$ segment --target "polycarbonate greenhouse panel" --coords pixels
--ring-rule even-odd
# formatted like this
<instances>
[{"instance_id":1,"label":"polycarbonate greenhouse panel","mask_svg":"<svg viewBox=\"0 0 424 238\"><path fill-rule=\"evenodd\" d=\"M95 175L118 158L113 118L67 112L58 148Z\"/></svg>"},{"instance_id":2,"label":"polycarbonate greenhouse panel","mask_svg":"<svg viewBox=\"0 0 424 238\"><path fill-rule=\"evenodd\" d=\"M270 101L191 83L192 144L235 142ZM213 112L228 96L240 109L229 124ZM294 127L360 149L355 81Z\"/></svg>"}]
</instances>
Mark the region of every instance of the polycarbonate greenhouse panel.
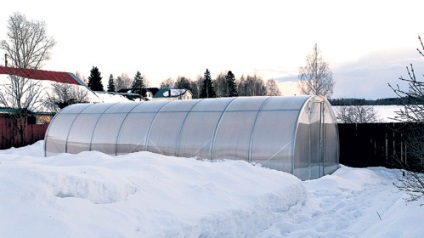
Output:
<instances>
[{"instance_id":1,"label":"polycarbonate greenhouse panel","mask_svg":"<svg viewBox=\"0 0 424 238\"><path fill-rule=\"evenodd\" d=\"M118 114L116 113L124 114L128 114L134 110L136 106L140 105L141 104L136 102L133 102L124 104L119 103L115 103L109 107L108 107L106 111L104 111L104 114Z\"/></svg>"},{"instance_id":2,"label":"polycarbonate greenhouse panel","mask_svg":"<svg viewBox=\"0 0 424 238\"><path fill-rule=\"evenodd\" d=\"M259 163L267 167L279 170L288 171L292 171L292 165L293 147L295 136L295 127L299 111L300 110L288 110L286 111L261 111L258 115L255 127L251 136L251 153L250 157L252 162Z\"/></svg>"},{"instance_id":3,"label":"polycarbonate greenhouse panel","mask_svg":"<svg viewBox=\"0 0 424 238\"><path fill-rule=\"evenodd\" d=\"M172 103L168 101L159 101L157 102L149 102L147 103L145 102L141 102L137 103L140 104L134 108L130 113L157 113L163 109L167 104Z\"/></svg>"},{"instance_id":4,"label":"polycarbonate greenhouse panel","mask_svg":"<svg viewBox=\"0 0 424 238\"><path fill-rule=\"evenodd\" d=\"M211 158L211 149L213 137L215 131L218 124L219 119L221 118L222 112L217 112L213 111L205 112L193 111L188 114L183 127L182 128L177 147L177 155L187 157L196 156L200 158Z\"/></svg>"},{"instance_id":5,"label":"polycarbonate greenhouse panel","mask_svg":"<svg viewBox=\"0 0 424 238\"><path fill-rule=\"evenodd\" d=\"M71 127L67 138L66 149L67 150L63 152L74 154L79 153L83 151L89 151L91 146L91 139L96 125L99 118L100 118L101 114L94 113L92 114L79 114L74 121Z\"/></svg>"},{"instance_id":6,"label":"polycarbonate greenhouse panel","mask_svg":"<svg viewBox=\"0 0 424 238\"><path fill-rule=\"evenodd\" d=\"M298 96L294 97L241 97L198 100L89 104L78 104L67 107L55 116L50 124L45 137L45 156L61 153L78 153L82 151L94 150L113 155L125 154L140 151L150 151L156 153L205 159L238 159L261 164L266 167L291 173L302 179L311 179L333 172L337 169L339 160L337 124L331 106L325 98L317 96Z\"/></svg>"},{"instance_id":7,"label":"polycarbonate greenhouse panel","mask_svg":"<svg viewBox=\"0 0 424 238\"><path fill-rule=\"evenodd\" d=\"M147 150L147 138L150 127L157 113L149 112L144 113L140 112L134 112L127 115L120 127L117 139L117 149L116 154L126 154L135 152L139 151L143 151Z\"/></svg>"},{"instance_id":8,"label":"polycarbonate greenhouse panel","mask_svg":"<svg viewBox=\"0 0 424 238\"><path fill-rule=\"evenodd\" d=\"M46 133L50 136L47 138L49 143L46 143L46 151L48 156L66 152L66 147L68 134L71 127L75 118L80 114L68 114L62 113L55 116L55 123L50 124Z\"/></svg>"},{"instance_id":9,"label":"polycarbonate greenhouse panel","mask_svg":"<svg viewBox=\"0 0 424 238\"><path fill-rule=\"evenodd\" d=\"M219 98L217 99L206 99L202 100L193 107L191 111L194 112L224 112L229 105L237 98Z\"/></svg>"},{"instance_id":10,"label":"polycarbonate greenhouse panel","mask_svg":"<svg viewBox=\"0 0 424 238\"><path fill-rule=\"evenodd\" d=\"M164 112L159 114L158 114L151 126L147 144L148 145L147 150L152 152L157 153L168 155L175 155L177 150L176 146L177 146L178 137L180 133L184 120L188 112Z\"/></svg>"},{"instance_id":11,"label":"polycarbonate greenhouse panel","mask_svg":"<svg viewBox=\"0 0 424 238\"><path fill-rule=\"evenodd\" d=\"M216 130L216 134L212 145L212 159L226 158L233 159L237 158L242 159L248 161L249 149L250 141L250 137L257 113L257 111L226 111L223 115Z\"/></svg>"},{"instance_id":12,"label":"polycarbonate greenhouse panel","mask_svg":"<svg viewBox=\"0 0 424 238\"><path fill-rule=\"evenodd\" d=\"M163 107L161 110L161 112L187 112L191 110L198 102L199 104L199 100L188 100L183 103L179 103L179 101L172 101L164 106Z\"/></svg>"},{"instance_id":13,"label":"polycarbonate greenhouse panel","mask_svg":"<svg viewBox=\"0 0 424 238\"><path fill-rule=\"evenodd\" d=\"M324 170L324 174L330 174L337 170L339 163L339 141L337 124L332 122L333 118L335 118L334 112L331 107L330 103L327 100L325 103L325 122L324 126L325 130L325 145L326 147L324 151L325 165Z\"/></svg>"},{"instance_id":14,"label":"polycarbonate greenhouse panel","mask_svg":"<svg viewBox=\"0 0 424 238\"><path fill-rule=\"evenodd\" d=\"M245 98L239 98L230 103L224 112L220 120L212 146L212 159L227 157L228 158L237 158L249 161L250 140L259 110L270 97L261 97L257 98L253 97L247 97Z\"/></svg>"},{"instance_id":15,"label":"polycarbonate greenhouse panel","mask_svg":"<svg viewBox=\"0 0 424 238\"><path fill-rule=\"evenodd\" d=\"M109 114L102 114L98 122L97 123L92 136L91 145L91 150L101 151L107 154L115 155L117 150L116 146L117 142L118 134L121 128L114 125L116 124L121 125L124 120L126 116L126 113L111 113Z\"/></svg>"},{"instance_id":16,"label":"polycarbonate greenhouse panel","mask_svg":"<svg viewBox=\"0 0 424 238\"><path fill-rule=\"evenodd\" d=\"M178 101L174 101L164 106L161 110L157 115L151 126L149 135L148 140L148 145L147 150L153 152L168 155L176 155L178 150L177 146L180 138L182 128L189 112L199 101L197 100L191 100L184 103L178 103Z\"/></svg>"},{"instance_id":17,"label":"polycarbonate greenhouse panel","mask_svg":"<svg viewBox=\"0 0 424 238\"><path fill-rule=\"evenodd\" d=\"M278 111L287 110L295 110L299 112L300 112L301 109L305 102L305 97L299 97L301 96L297 97L270 97L264 105L263 104L262 110L274 110Z\"/></svg>"},{"instance_id":18,"label":"polycarbonate greenhouse panel","mask_svg":"<svg viewBox=\"0 0 424 238\"><path fill-rule=\"evenodd\" d=\"M239 111L245 111L243 112L252 111L256 111L256 112L263 106L266 101L270 99L270 97L240 97L235 100L227 107L226 112Z\"/></svg>"}]
</instances>

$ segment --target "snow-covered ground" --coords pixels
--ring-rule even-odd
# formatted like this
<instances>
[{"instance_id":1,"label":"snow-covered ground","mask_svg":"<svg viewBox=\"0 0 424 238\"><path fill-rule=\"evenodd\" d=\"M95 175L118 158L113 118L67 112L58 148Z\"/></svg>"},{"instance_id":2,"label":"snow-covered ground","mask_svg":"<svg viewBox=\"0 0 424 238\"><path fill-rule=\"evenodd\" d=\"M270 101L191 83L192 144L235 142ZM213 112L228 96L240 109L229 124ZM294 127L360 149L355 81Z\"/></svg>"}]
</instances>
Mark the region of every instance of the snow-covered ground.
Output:
<instances>
[{"instance_id":1,"label":"snow-covered ground","mask_svg":"<svg viewBox=\"0 0 424 238\"><path fill-rule=\"evenodd\" d=\"M97 152L83 152L77 155L63 154L47 158L43 157L43 141L27 147L0 151L0 237L217 237L421 237L423 233L424 201L406 203L404 199L408 195L394 187L400 171L383 168L351 168L343 166L333 174L315 180L301 181L289 174L253 165L243 161L202 161L191 158L178 158L143 152L113 157Z\"/></svg>"}]
</instances>

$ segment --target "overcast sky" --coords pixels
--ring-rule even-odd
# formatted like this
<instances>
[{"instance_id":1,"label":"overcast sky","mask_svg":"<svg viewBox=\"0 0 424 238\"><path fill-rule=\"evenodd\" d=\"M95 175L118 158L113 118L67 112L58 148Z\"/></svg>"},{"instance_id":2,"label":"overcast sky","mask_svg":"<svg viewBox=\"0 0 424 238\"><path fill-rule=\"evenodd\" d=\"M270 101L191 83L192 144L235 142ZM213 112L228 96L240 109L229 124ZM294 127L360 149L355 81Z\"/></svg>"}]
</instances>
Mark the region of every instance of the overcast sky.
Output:
<instances>
[{"instance_id":1,"label":"overcast sky","mask_svg":"<svg viewBox=\"0 0 424 238\"><path fill-rule=\"evenodd\" d=\"M311 53L315 42L322 52L323 59L330 64L336 84L333 97L383 98L395 96L388 86L388 82L397 83L400 75L406 76L406 66L413 62L419 75L424 74L424 58L420 58L415 49L419 46L418 35L424 35L423 0L384 1L360 0L339 1L321 0L271 1L265 0L251 1L211 0L178 0L133 1L129 0L109 1L78 0L68 1L38 0L15 0L2 3L0 9L0 39L5 39L8 19L12 13L18 11L30 19L42 20L46 22L48 35L54 37L57 42L50 61L44 66L45 70L76 72L88 77L92 66L98 66L106 83L110 74L117 76L126 73L132 77L139 71L147 78L152 86L159 86L160 82L170 77L185 76L194 79L208 68L213 77L226 70L232 70L236 77L255 73L265 80L272 78L281 81L280 86L284 95L296 94L297 75L300 66L305 65L307 55Z\"/></svg>"}]
</instances>

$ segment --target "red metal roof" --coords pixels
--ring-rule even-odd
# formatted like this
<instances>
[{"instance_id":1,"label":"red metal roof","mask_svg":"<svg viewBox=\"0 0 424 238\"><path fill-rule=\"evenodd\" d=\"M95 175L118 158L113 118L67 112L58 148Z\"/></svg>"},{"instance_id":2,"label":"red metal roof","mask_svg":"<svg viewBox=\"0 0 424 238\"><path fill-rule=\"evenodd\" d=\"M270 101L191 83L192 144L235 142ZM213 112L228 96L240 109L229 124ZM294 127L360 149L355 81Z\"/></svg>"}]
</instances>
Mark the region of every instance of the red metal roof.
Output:
<instances>
[{"instance_id":1,"label":"red metal roof","mask_svg":"<svg viewBox=\"0 0 424 238\"><path fill-rule=\"evenodd\" d=\"M70 73L64 72L58 72L41 70L29 69L16 68L8 67L4 67L0 66L0 74L5 74L14 75L31 79L44 80L49 80L61 83L64 83L80 85L80 84Z\"/></svg>"}]
</instances>

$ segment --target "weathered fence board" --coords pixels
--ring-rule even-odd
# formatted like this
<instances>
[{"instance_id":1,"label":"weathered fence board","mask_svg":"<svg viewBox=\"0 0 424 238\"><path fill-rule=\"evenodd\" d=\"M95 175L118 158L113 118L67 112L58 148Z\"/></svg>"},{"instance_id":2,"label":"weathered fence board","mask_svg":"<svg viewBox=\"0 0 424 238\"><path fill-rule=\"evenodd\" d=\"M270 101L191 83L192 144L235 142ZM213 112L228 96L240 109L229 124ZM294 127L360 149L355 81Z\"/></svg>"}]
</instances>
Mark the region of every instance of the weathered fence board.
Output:
<instances>
[{"instance_id":1,"label":"weathered fence board","mask_svg":"<svg viewBox=\"0 0 424 238\"><path fill-rule=\"evenodd\" d=\"M1 138L0 145L0 149L5 149L13 147L18 147L22 146L21 139L19 134L17 130L17 121L13 118L6 114L2 114L0 117L0 134ZM48 126L48 124L30 124L26 126L25 131L24 145L32 144L39 140L43 140Z\"/></svg>"}]
</instances>

